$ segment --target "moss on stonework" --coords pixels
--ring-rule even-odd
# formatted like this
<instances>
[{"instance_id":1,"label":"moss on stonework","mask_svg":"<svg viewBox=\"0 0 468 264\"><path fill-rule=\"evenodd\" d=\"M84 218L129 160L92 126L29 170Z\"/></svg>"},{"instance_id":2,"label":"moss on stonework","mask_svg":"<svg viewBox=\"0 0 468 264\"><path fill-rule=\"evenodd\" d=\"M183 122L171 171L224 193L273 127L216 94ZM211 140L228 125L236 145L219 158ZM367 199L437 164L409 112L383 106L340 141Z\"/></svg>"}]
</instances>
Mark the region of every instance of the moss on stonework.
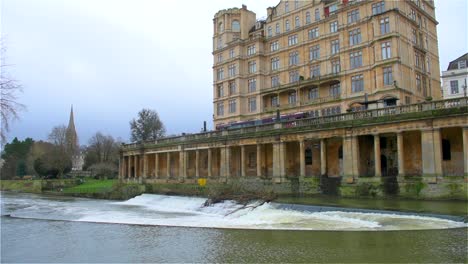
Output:
<instances>
[{"instance_id":1,"label":"moss on stonework","mask_svg":"<svg viewBox=\"0 0 468 264\"><path fill-rule=\"evenodd\" d=\"M405 191L402 195L410 197L419 198L421 194L421 193L427 186L427 184L421 181L416 181L418 182L407 182L404 186L404 191Z\"/></svg>"},{"instance_id":2,"label":"moss on stonework","mask_svg":"<svg viewBox=\"0 0 468 264\"><path fill-rule=\"evenodd\" d=\"M378 196L381 190L380 186L379 184L367 183L361 183L356 186L356 191L355 189L356 196L363 197L374 197Z\"/></svg>"},{"instance_id":3,"label":"moss on stonework","mask_svg":"<svg viewBox=\"0 0 468 264\"><path fill-rule=\"evenodd\" d=\"M448 197L453 199L454 198L458 199L462 199L466 200L468 195L467 193L466 184L460 183L448 183L447 185L446 183L446 188L448 191Z\"/></svg>"}]
</instances>

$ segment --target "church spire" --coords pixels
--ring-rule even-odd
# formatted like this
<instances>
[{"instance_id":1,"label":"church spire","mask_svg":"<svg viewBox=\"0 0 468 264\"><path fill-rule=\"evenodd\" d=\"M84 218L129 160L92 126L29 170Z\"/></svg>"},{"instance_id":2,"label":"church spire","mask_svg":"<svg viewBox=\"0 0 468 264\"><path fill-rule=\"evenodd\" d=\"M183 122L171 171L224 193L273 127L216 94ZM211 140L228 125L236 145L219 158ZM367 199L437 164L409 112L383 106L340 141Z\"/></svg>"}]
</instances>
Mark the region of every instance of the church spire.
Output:
<instances>
[{"instance_id":1,"label":"church spire","mask_svg":"<svg viewBox=\"0 0 468 264\"><path fill-rule=\"evenodd\" d=\"M75 127L74 121L73 104L71 107L69 123L67 128L66 135L67 147L70 152L71 153L76 154L78 151L78 139Z\"/></svg>"},{"instance_id":2,"label":"church spire","mask_svg":"<svg viewBox=\"0 0 468 264\"><path fill-rule=\"evenodd\" d=\"M74 116L73 109L73 105L71 105L71 109L70 114L69 122L67 130L71 130L75 132L75 134L76 134L74 122Z\"/></svg>"}]
</instances>

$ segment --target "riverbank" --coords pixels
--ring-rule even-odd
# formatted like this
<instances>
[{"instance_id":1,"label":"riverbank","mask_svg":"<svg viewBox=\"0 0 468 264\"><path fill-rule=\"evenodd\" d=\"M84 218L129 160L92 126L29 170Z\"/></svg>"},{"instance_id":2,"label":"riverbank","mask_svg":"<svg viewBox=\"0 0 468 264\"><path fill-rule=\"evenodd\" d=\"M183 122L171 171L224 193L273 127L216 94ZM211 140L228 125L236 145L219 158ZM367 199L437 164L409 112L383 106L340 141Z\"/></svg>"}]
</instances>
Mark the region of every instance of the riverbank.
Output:
<instances>
[{"instance_id":1,"label":"riverbank","mask_svg":"<svg viewBox=\"0 0 468 264\"><path fill-rule=\"evenodd\" d=\"M100 199L123 200L132 198L145 192L145 187L146 186L134 183L128 183L124 184L120 183L116 180L99 180L88 178L83 179L55 179L33 180L4 180L0 181L0 190L5 191L45 194L69 196L89 198Z\"/></svg>"}]
</instances>

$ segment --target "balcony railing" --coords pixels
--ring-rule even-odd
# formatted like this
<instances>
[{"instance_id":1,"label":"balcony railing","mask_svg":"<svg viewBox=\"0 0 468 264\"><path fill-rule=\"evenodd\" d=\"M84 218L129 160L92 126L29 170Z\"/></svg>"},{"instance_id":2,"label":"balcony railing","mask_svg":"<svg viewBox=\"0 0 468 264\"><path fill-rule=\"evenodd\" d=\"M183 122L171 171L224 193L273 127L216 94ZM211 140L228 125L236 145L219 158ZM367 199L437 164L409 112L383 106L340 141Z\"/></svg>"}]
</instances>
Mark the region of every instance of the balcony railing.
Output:
<instances>
[{"instance_id":1,"label":"balcony railing","mask_svg":"<svg viewBox=\"0 0 468 264\"><path fill-rule=\"evenodd\" d=\"M437 110L454 110L448 113L468 114L468 96L462 98L458 98L438 101L426 102L408 105L382 108L356 112L302 119L291 121L285 121L260 125L234 129L229 129L222 131L212 131L194 134L186 134L181 136L161 138L154 141L150 141L144 142L144 145L152 145L154 144L161 145L177 143L184 143L189 141L206 140L210 138L217 138L264 131L269 131L281 128L288 128L312 126L318 126L342 122L350 122L350 125L362 125L368 123L370 119L374 119L383 118L377 121L385 122L393 120L408 114L408 119L413 118L434 116L437 115ZM144 146L140 143L132 143L121 146L123 150L138 150ZM447 113L444 111L439 114L442 115Z\"/></svg>"},{"instance_id":2,"label":"balcony railing","mask_svg":"<svg viewBox=\"0 0 468 264\"><path fill-rule=\"evenodd\" d=\"M332 101L341 99L341 96L339 95L333 95L335 96L322 97L310 99L303 101L301 101L300 105L308 105L324 103Z\"/></svg>"}]
</instances>

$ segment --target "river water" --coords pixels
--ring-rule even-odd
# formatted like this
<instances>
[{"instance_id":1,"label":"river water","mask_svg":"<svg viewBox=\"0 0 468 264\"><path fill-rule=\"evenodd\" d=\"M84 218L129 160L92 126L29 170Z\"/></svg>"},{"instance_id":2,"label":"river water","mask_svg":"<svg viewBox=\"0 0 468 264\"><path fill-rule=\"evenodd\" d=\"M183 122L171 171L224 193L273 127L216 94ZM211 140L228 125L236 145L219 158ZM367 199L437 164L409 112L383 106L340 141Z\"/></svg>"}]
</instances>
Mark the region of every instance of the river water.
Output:
<instances>
[{"instance_id":1,"label":"river water","mask_svg":"<svg viewBox=\"0 0 468 264\"><path fill-rule=\"evenodd\" d=\"M467 224L459 217L426 215L385 211L356 210L332 207L304 206L294 206L282 204L250 204L246 209L230 201L207 207L202 206L206 199L145 194L123 202L13 193L1 193L1 262L8 262L467 262Z\"/></svg>"}]
</instances>

